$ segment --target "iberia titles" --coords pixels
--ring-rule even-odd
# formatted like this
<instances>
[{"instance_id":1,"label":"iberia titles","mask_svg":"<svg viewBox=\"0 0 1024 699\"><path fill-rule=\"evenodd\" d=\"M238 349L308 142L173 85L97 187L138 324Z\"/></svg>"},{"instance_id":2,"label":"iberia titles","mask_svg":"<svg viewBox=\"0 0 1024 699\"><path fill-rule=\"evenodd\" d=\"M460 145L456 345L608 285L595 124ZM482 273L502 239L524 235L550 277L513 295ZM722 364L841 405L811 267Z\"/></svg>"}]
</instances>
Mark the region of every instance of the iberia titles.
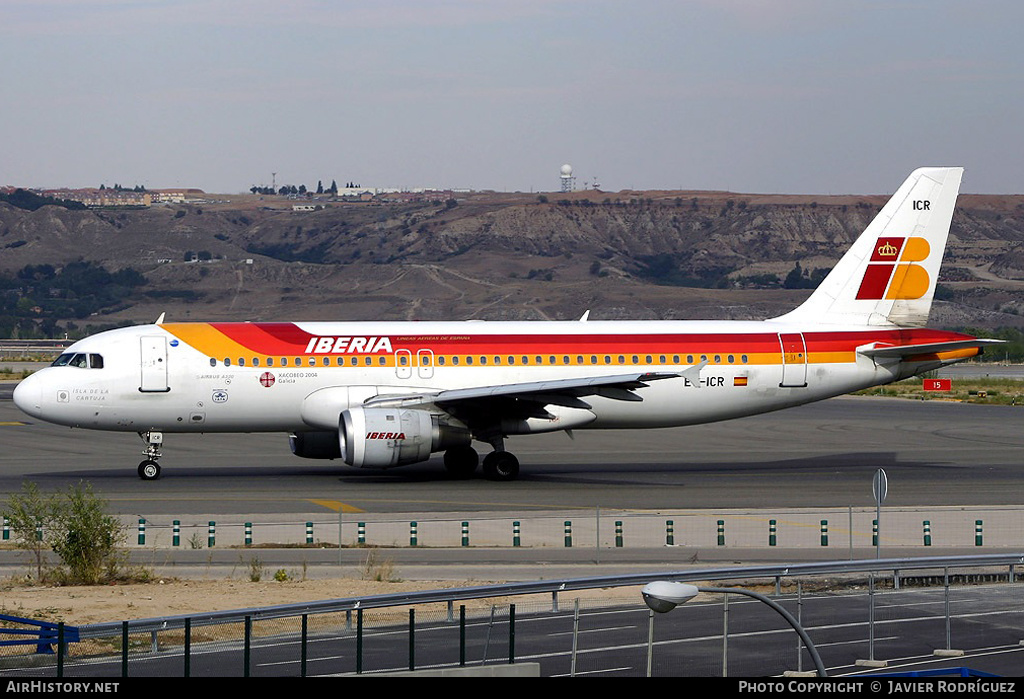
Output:
<instances>
[{"instance_id":1,"label":"iberia titles","mask_svg":"<svg viewBox=\"0 0 1024 699\"><path fill-rule=\"evenodd\" d=\"M368 354L393 352L392 345L389 337L346 337L314 337L310 339L305 349L305 354L328 354L351 353L363 353Z\"/></svg>"}]
</instances>

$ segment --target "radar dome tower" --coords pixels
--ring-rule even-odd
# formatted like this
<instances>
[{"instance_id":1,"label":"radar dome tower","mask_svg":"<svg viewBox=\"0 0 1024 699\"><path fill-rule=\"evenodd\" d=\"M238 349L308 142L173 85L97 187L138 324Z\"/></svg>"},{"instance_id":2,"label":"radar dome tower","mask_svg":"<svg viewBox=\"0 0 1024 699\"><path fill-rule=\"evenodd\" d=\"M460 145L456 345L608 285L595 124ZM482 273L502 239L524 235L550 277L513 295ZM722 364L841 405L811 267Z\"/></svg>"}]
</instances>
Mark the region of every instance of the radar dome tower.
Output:
<instances>
[{"instance_id":1,"label":"radar dome tower","mask_svg":"<svg viewBox=\"0 0 1024 699\"><path fill-rule=\"evenodd\" d=\"M565 164L560 168L561 192L572 192L574 189L575 179L573 175L573 169L570 164Z\"/></svg>"}]
</instances>

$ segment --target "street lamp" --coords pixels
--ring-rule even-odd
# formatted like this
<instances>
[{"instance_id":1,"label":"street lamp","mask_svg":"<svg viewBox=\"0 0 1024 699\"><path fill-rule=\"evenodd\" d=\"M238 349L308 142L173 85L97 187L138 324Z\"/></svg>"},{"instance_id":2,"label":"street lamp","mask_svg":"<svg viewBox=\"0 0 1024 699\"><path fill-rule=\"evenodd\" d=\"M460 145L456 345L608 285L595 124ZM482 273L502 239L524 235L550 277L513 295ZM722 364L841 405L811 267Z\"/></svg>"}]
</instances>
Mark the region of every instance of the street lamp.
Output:
<instances>
[{"instance_id":1,"label":"street lamp","mask_svg":"<svg viewBox=\"0 0 1024 699\"><path fill-rule=\"evenodd\" d=\"M727 594L739 594L756 599L766 604L782 616L798 634L811 656L816 668L817 676L826 678L827 674L816 648L804 629L794 617L778 603L759 593L741 588L707 588L679 582L655 581L645 586L641 592L643 599L652 612L650 617L648 647L648 677L651 673L653 641L653 612L664 613L694 598L699 592Z\"/></svg>"}]
</instances>

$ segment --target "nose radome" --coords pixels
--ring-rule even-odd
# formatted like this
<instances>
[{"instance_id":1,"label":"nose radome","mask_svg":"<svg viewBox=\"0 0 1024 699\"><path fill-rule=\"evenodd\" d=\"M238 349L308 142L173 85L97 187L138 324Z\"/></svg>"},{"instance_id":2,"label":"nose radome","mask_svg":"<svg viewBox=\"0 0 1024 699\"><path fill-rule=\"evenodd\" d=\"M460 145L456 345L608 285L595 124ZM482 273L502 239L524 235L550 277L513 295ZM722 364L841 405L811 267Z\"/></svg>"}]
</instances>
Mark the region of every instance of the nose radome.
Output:
<instances>
[{"instance_id":1,"label":"nose radome","mask_svg":"<svg viewBox=\"0 0 1024 699\"><path fill-rule=\"evenodd\" d=\"M34 417L39 417L41 410L42 396L41 383L37 376L28 376L20 382L15 388L13 394L13 400L16 406L24 412Z\"/></svg>"}]
</instances>

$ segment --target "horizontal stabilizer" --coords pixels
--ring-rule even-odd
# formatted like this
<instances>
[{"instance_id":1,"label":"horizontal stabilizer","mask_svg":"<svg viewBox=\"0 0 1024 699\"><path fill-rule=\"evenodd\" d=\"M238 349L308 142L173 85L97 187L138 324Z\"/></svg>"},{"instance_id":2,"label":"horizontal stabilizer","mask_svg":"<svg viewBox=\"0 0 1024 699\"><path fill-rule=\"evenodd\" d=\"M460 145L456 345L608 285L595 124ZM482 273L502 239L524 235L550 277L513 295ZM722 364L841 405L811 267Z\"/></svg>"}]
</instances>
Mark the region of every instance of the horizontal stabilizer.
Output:
<instances>
[{"instance_id":1,"label":"horizontal stabilizer","mask_svg":"<svg viewBox=\"0 0 1024 699\"><path fill-rule=\"evenodd\" d=\"M1005 340L972 338L968 340L893 346L880 343L874 343L857 348L858 353L871 358L897 358L924 354L955 351L963 349L978 348L988 345L1005 343Z\"/></svg>"}]
</instances>

